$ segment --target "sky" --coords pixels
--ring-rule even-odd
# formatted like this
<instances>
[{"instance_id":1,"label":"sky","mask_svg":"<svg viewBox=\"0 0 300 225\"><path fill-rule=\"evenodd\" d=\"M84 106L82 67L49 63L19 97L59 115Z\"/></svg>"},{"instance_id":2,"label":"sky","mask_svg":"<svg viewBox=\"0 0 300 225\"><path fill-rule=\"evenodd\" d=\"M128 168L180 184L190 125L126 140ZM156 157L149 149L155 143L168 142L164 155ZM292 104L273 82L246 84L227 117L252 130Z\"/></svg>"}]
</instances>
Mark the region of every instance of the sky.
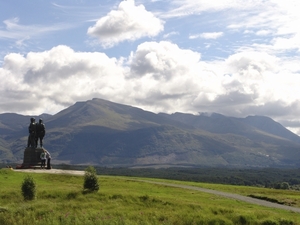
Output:
<instances>
[{"instance_id":1,"label":"sky","mask_svg":"<svg viewBox=\"0 0 300 225\"><path fill-rule=\"evenodd\" d=\"M57 0L51 1L29 0L0 1L0 113L11 112L26 115L55 114L77 102L100 98L119 103L133 106L157 113L161 112L170 113L178 112L195 114L216 112L227 116L244 117L251 115L268 116L300 136L300 1L296 0L150 0L126 0L122 1L108 0Z\"/></svg>"}]
</instances>

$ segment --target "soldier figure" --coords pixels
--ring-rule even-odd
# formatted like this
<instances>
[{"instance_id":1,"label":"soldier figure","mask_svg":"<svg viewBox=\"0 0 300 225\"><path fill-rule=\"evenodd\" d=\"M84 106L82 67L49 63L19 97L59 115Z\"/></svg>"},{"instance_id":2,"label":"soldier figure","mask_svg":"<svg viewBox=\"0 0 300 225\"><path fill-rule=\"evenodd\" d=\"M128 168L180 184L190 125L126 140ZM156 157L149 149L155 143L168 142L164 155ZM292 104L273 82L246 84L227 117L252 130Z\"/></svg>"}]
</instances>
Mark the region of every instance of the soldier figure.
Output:
<instances>
[{"instance_id":1,"label":"soldier figure","mask_svg":"<svg viewBox=\"0 0 300 225\"><path fill-rule=\"evenodd\" d=\"M31 121L29 127L28 126L29 131L28 142L27 147L36 147L35 145L36 129L35 118L31 118L30 121Z\"/></svg>"},{"instance_id":2,"label":"soldier figure","mask_svg":"<svg viewBox=\"0 0 300 225\"><path fill-rule=\"evenodd\" d=\"M45 135L46 131L45 133L45 125L43 124L43 120L41 119L39 119L39 123L36 124L36 146L38 146L38 140L40 140L40 147L43 147L43 139Z\"/></svg>"}]
</instances>

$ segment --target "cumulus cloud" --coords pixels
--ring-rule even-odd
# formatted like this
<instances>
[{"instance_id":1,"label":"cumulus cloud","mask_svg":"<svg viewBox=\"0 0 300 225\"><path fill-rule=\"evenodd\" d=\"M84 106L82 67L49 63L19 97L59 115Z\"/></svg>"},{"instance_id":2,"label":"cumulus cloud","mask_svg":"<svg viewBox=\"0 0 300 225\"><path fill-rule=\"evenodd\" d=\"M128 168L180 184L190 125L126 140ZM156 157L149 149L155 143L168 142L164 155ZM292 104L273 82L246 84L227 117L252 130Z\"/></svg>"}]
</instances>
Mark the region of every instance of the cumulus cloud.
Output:
<instances>
[{"instance_id":1,"label":"cumulus cloud","mask_svg":"<svg viewBox=\"0 0 300 225\"><path fill-rule=\"evenodd\" d=\"M98 38L100 43L105 47L111 47L121 42L126 40L131 41L136 40L143 37L151 37L155 36L160 33L164 29L163 25L164 23L152 13L146 10L143 5L136 6L134 0L125 0L120 3L117 10L113 10L103 17L98 20L95 25L89 28L87 33L92 36Z\"/></svg>"},{"instance_id":2,"label":"cumulus cloud","mask_svg":"<svg viewBox=\"0 0 300 225\"><path fill-rule=\"evenodd\" d=\"M181 49L175 44L166 41L158 42L146 42L138 46L137 50L132 58L131 67L131 76L143 76L148 75L156 79L160 79L169 80L175 77L179 76L183 76L189 71L193 73L197 70L197 63L200 59L201 54L185 49Z\"/></svg>"},{"instance_id":3,"label":"cumulus cloud","mask_svg":"<svg viewBox=\"0 0 300 225\"><path fill-rule=\"evenodd\" d=\"M1 99L2 105L1 109L4 111L13 111L10 104L14 103L15 108L19 107L19 111L26 113L37 112L53 112L64 107L68 106L81 99L87 99L96 96L108 96L119 92L117 90L123 87L123 77L124 69L119 64L120 62L114 58L109 58L103 53L75 52L70 48L66 46L57 46L48 51L40 52L31 52L24 56L17 54L9 54L4 59L3 67L0 71L1 87ZM32 103L23 105L23 101Z\"/></svg>"},{"instance_id":4,"label":"cumulus cloud","mask_svg":"<svg viewBox=\"0 0 300 225\"><path fill-rule=\"evenodd\" d=\"M275 57L263 52L246 52L236 53L236 54L229 56L227 60L226 60L228 65L232 71L233 72L237 72L242 75L245 75L245 73L253 79L257 79L257 75L258 76L267 71L275 72L278 59ZM259 79L261 78L260 76Z\"/></svg>"},{"instance_id":5,"label":"cumulus cloud","mask_svg":"<svg viewBox=\"0 0 300 225\"><path fill-rule=\"evenodd\" d=\"M179 111L193 113L204 112L218 112L226 115L243 117L256 114L270 116L300 134L298 115L300 111L300 60L299 55L300 45L299 12L300 2L295 0L272 0L268 1L258 0L249 1L237 0L211 1L179 0L160 2L154 2L123 0L114 9L107 13L107 9L111 7L111 0L96 8L92 3L82 11L82 5L62 6L54 4L54 8L68 10L67 17L82 12L74 20L76 24L67 23L23 25L22 18L2 18L4 26L0 27L0 40L3 41L0 59L0 112L16 112L24 114L54 113L78 101L91 99L96 97L139 107L150 111L171 113ZM64 33L56 37L49 35L55 31L78 26L80 20L81 28L71 33L87 32L97 44L93 46L81 46L79 42L84 40L74 40ZM20 48L16 51L16 43L20 45L30 45L29 39L35 45L34 49L43 49L29 52ZM83 51L78 51L59 43L67 43L68 39L72 39L72 45L79 49L90 49ZM118 47L100 52L96 49L99 43L106 48L118 45ZM122 46L121 42L130 41L131 53L127 52L129 46ZM88 29L83 26L87 21L95 24ZM146 37L153 38L146 42L134 41ZM6 47L6 40L13 40L14 44ZM97 20L93 19L99 14L106 15ZM43 41L44 33L49 36ZM38 42L48 43L43 46ZM7 53L12 51L24 53ZM49 39L57 41L50 43ZM145 2L145 6L139 3Z\"/></svg>"},{"instance_id":6,"label":"cumulus cloud","mask_svg":"<svg viewBox=\"0 0 300 225\"><path fill-rule=\"evenodd\" d=\"M234 54L230 56L225 60L213 61L208 62L202 61L199 53L189 50L180 48L176 45L169 42L150 42L141 44L131 58L130 77L129 81L134 84L133 89L140 93L132 98L141 105L147 107L156 106L156 111L172 112L179 111L195 113L201 111L221 112L227 115L244 116L256 114L267 115L272 115L275 117L282 117L288 115L293 116L291 111L286 109L292 107L297 99L297 82L294 84L291 77L297 68L293 68L289 71L285 71L286 62L264 52L251 52L247 51Z\"/></svg>"},{"instance_id":7,"label":"cumulus cloud","mask_svg":"<svg viewBox=\"0 0 300 225\"><path fill-rule=\"evenodd\" d=\"M134 52L126 59L122 58L118 59L109 57L105 54L100 52L77 52L66 46L58 46L44 52L31 52L26 55L11 53L4 58L3 66L0 70L0 103L2 112L16 112L28 114L54 113L80 100L86 100L97 97L140 107L150 111L171 113L176 111L193 113L202 112L216 112L234 116L244 116L256 114L267 115L286 121L292 121L300 112L299 91L300 76L297 61L293 62L261 52L246 51L233 54L224 60L208 61L203 61L199 52L181 48L176 44L166 41L159 42L147 42L140 44Z\"/></svg>"},{"instance_id":8,"label":"cumulus cloud","mask_svg":"<svg viewBox=\"0 0 300 225\"><path fill-rule=\"evenodd\" d=\"M157 112L195 111L190 102L201 93L215 95L215 87L220 90L220 82L210 66L200 61L200 54L186 49L181 49L175 44L168 42L147 42L140 45L134 53L130 56L129 60L110 58L102 52L77 52L66 46L58 46L43 52L30 52L25 56L18 54L8 54L4 59L3 68L0 69L0 79L4 82L0 83L1 101L1 110L10 112L17 111L21 113L44 112L53 113L78 101L98 97L134 105Z\"/></svg>"}]
</instances>

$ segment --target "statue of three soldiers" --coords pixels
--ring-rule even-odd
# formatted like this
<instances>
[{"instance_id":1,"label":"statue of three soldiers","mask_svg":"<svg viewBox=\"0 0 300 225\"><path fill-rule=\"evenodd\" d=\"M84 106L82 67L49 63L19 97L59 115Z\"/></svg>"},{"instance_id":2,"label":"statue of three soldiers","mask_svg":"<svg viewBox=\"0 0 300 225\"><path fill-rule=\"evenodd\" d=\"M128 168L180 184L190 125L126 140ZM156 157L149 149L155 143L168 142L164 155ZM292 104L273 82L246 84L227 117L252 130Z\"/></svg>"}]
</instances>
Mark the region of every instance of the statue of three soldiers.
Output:
<instances>
[{"instance_id":1,"label":"statue of three soldiers","mask_svg":"<svg viewBox=\"0 0 300 225\"><path fill-rule=\"evenodd\" d=\"M42 119L39 119L39 123L37 123L35 122L35 118L31 118L30 120L30 124L28 128L29 130L28 142L27 147L32 147L37 148L38 144L38 141L40 141L40 147L43 147L43 139L45 135L45 126Z\"/></svg>"}]
</instances>

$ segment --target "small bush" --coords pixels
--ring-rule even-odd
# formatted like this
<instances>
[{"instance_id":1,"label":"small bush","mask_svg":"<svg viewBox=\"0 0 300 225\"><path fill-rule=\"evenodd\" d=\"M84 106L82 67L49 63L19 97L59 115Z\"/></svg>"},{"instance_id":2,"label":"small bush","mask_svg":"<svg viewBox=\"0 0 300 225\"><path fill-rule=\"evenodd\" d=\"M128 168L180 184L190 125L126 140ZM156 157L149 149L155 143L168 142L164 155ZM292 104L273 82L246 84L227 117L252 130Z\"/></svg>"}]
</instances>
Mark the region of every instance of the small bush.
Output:
<instances>
[{"instance_id":1,"label":"small bush","mask_svg":"<svg viewBox=\"0 0 300 225\"><path fill-rule=\"evenodd\" d=\"M95 168L91 166L90 166L85 170L84 181L84 188L83 186L84 191L94 192L99 190L99 186L96 172Z\"/></svg>"},{"instance_id":2,"label":"small bush","mask_svg":"<svg viewBox=\"0 0 300 225\"><path fill-rule=\"evenodd\" d=\"M0 207L0 213L3 212L7 212L8 210L8 209L4 207Z\"/></svg>"},{"instance_id":3,"label":"small bush","mask_svg":"<svg viewBox=\"0 0 300 225\"><path fill-rule=\"evenodd\" d=\"M277 225L279 224L275 221L269 219L264 221L260 224L265 225Z\"/></svg>"},{"instance_id":4,"label":"small bush","mask_svg":"<svg viewBox=\"0 0 300 225\"><path fill-rule=\"evenodd\" d=\"M282 219L281 219L279 223L281 225L294 225L294 222L288 220Z\"/></svg>"},{"instance_id":5,"label":"small bush","mask_svg":"<svg viewBox=\"0 0 300 225\"><path fill-rule=\"evenodd\" d=\"M115 194L109 197L109 198L114 200L119 199L123 199L123 195L117 194Z\"/></svg>"},{"instance_id":6,"label":"small bush","mask_svg":"<svg viewBox=\"0 0 300 225\"><path fill-rule=\"evenodd\" d=\"M141 201L145 201L144 202L149 200L149 196L148 195L144 195L139 197Z\"/></svg>"},{"instance_id":7,"label":"small bush","mask_svg":"<svg viewBox=\"0 0 300 225\"><path fill-rule=\"evenodd\" d=\"M67 198L68 200L72 199L76 199L78 197L78 193L76 192L71 192L67 194Z\"/></svg>"},{"instance_id":8,"label":"small bush","mask_svg":"<svg viewBox=\"0 0 300 225\"><path fill-rule=\"evenodd\" d=\"M22 190L22 194L24 198L24 200L31 200L35 199L36 195L36 185L34 179L29 175L24 178L21 189Z\"/></svg>"}]
</instances>

